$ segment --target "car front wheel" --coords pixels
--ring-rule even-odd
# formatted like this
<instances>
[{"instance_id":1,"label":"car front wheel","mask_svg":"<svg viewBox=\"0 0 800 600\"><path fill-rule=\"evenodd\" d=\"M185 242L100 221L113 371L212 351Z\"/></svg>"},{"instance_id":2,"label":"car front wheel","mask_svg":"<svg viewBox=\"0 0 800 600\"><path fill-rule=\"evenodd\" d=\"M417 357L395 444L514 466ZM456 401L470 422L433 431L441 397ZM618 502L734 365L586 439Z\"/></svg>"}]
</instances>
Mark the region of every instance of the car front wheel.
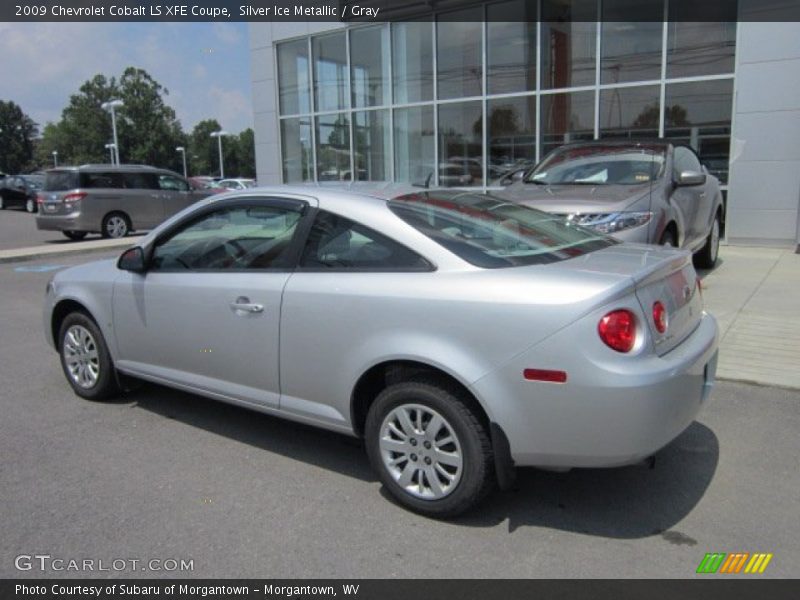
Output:
<instances>
[{"instance_id":1,"label":"car front wheel","mask_svg":"<svg viewBox=\"0 0 800 600\"><path fill-rule=\"evenodd\" d=\"M494 465L490 439L487 431L460 389L432 379L404 382L390 386L379 394L369 411L365 429L367 452L371 463L387 490L403 505L419 513L440 518L454 517L477 504L492 488L494 481Z\"/></svg>"},{"instance_id":2,"label":"car front wheel","mask_svg":"<svg viewBox=\"0 0 800 600\"><path fill-rule=\"evenodd\" d=\"M719 249L720 233L720 217L718 212L714 218L711 228L705 243L701 250L696 253L695 258L696 265L701 268L710 269L714 267L716 263Z\"/></svg>"},{"instance_id":3,"label":"car front wheel","mask_svg":"<svg viewBox=\"0 0 800 600\"><path fill-rule=\"evenodd\" d=\"M34 199L28 198L26 201L25 208L28 213L36 213L37 211L37 205L35 200Z\"/></svg>"},{"instance_id":4,"label":"car front wheel","mask_svg":"<svg viewBox=\"0 0 800 600\"><path fill-rule=\"evenodd\" d=\"M110 353L100 330L92 319L82 312L72 312L64 319L59 330L59 350L62 368L69 383L77 395L90 400L105 400L117 394L119 390Z\"/></svg>"}]
</instances>

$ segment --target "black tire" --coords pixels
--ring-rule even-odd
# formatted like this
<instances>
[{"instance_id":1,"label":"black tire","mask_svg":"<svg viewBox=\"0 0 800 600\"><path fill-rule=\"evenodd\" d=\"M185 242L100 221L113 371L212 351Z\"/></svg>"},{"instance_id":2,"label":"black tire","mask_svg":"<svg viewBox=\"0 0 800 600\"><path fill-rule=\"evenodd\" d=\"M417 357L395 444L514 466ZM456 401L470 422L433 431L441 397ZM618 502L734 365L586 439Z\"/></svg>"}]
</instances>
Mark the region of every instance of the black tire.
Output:
<instances>
[{"instance_id":1,"label":"black tire","mask_svg":"<svg viewBox=\"0 0 800 600\"><path fill-rule=\"evenodd\" d=\"M63 235L72 240L77 241L81 240L85 238L88 232L82 231L62 231Z\"/></svg>"},{"instance_id":2,"label":"black tire","mask_svg":"<svg viewBox=\"0 0 800 600\"><path fill-rule=\"evenodd\" d=\"M370 462L386 489L398 502L414 511L427 516L442 518L454 517L473 507L489 493L496 483L493 454L489 433L476 414L471 401L459 387L433 378L414 381L409 381L392 385L381 392L370 407L365 426L365 444ZM418 497L398 483L384 461L381 449L381 439L384 422L396 408L414 405L431 410L441 416L459 444L461 460L460 475L456 483L443 497L430 499ZM415 462L408 459L399 464L405 464L404 471L410 467L417 472L417 480L422 477L421 469L429 469L435 475L436 464L427 463L427 468L422 462L422 455L409 454ZM423 452L436 452L423 450L421 442L414 446Z\"/></svg>"},{"instance_id":3,"label":"black tire","mask_svg":"<svg viewBox=\"0 0 800 600\"><path fill-rule=\"evenodd\" d=\"M101 224L101 233L103 238L109 238L120 239L128 235L131 229L131 223L129 218L125 213L119 212L111 212L104 217Z\"/></svg>"},{"instance_id":4,"label":"black tire","mask_svg":"<svg viewBox=\"0 0 800 600\"><path fill-rule=\"evenodd\" d=\"M25 208L26 212L32 214L37 212L37 204L35 199L28 198L27 200L26 198Z\"/></svg>"},{"instance_id":5,"label":"black tire","mask_svg":"<svg viewBox=\"0 0 800 600\"><path fill-rule=\"evenodd\" d=\"M95 322L87 314L80 312L73 312L66 316L59 329L58 338L58 349L62 368L68 382L78 396L95 401L107 400L119 394L119 389L113 364L109 351L102 334ZM68 363L68 357L84 360L84 373L89 371L89 362L96 366L97 372L93 382L88 375L84 385L80 384L82 377L74 372ZM81 344L76 344L74 337L67 338L72 334L77 334L79 340L83 339L84 332L89 336L91 343L83 344L83 350L80 350ZM80 364L76 367L73 361L73 369L80 369ZM91 359L93 350L97 360Z\"/></svg>"},{"instance_id":6,"label":"black tire","mask_svg":"<svg viewBox=\"0 0 800 600\"><path fill-rule=\"evenodd\" d=\"M666 229L663 233L659 241L659 245L672 247L677 248L677 241L676 236L672 229Z\"/></svg>"},{"instance_id":7,"label":"black tire","mask_svg":"<svg viewBox=\"0 0 800 600\"><path fill-rule=\"evenodd\" d=\"M717 260L719 249L719 245L720 229L721 225L719 212L716 212L712 226L704 245L694 256L696 266L705 269L710 269L714 267Z\"/></svg>"},{"instance_id":8,"label":"black tire","mask_svg":"<svg viewBox=\"0 0 800 600\"><path fill-rule=\"evenodd\" d=\"M6 207L4 198L3 197L1 193L0 196L0 210L4 210Z\"/></svg>"}]
</instances>

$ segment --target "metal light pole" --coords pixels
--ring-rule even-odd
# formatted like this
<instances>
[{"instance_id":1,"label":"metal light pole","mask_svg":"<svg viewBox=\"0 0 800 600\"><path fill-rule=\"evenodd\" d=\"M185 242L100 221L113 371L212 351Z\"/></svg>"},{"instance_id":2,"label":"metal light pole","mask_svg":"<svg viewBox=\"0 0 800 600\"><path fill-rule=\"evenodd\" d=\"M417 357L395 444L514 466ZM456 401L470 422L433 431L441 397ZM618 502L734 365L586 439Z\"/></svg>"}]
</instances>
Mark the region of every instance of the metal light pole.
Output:
<instances>
[{"instance_id":1,"label":"metal light pole","mask_svg":"<svg viewBox=\"0 0 800 600\"><path fill-rule=\"evenodd\" d=\"M223 155L222 150L222 137L228 135L229 135L227 131L221 130L210 133L210 137L216 137L218 140L219 164L220 170L220 179L224 179Z\"/></svg>"},{"instance_id":2,"label":"metal light pole","mask_svg":"<svg viewBox=\"0 0 800 600\"><path fill-rule=\"evenodd\" d=\"M181 153L182 155L183 167L183 174L186 179L187 175L187 168L186 155L185 148L182 146L178 146L180 147L176 147L176 151Z\"/></svg>"},{"instance_id":3,"label":"metal light pole","mask_svg":"<svg viewBox=\"0 0 800 600\"><path fill-rule=\"evenodd\" d=\"M114 165L115 163L115 154L116 144L112 143L107 143L109 144L105 144L105 148L109 150L110 154L110 164Z\"/></svg>"},{"instance_id":4,"label":"metal light pole","mask_svg":"<svg viewBox=\"0 0 800 600\"><path fill-rule=\"evenodd\" d=\"M113 141L115 162L118 166L120 162L119 157L117 133L115 113L115 108L120 107L124 105L123 100L115 99L101 104L101 108L105 110L110 110L112 119Z\"/></svg>"},{"instance_id":5,"label":"metal light pole","mask_svg":"<svg viewBox=\"0 0 800 600\"><path fill-rule=\"evenodd\" d=\"M58 151L53 150L52 154L54 162L54 167L57 167L58 165Z\"/></svg>"}]
</instances>

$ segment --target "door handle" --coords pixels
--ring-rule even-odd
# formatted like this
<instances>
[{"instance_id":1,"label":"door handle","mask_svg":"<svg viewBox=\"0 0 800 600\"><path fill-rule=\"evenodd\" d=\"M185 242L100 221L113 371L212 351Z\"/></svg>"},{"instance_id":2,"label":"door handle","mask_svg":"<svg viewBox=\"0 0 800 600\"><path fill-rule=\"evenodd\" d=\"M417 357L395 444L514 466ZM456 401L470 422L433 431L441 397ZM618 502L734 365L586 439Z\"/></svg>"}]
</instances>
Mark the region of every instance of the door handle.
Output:
<instances>
[{"instance_id":1,"label":"door handle","mask_svg":"<svg viewBox=\"0 0 800 600\"><path fill-rule=\"evenodd\" d=\"M245 297L240 297L230 304L231 309L235 312L261 313L265 310L263 304L254 303L250 303L249 299Z\"/></svg>"}]
</instances>

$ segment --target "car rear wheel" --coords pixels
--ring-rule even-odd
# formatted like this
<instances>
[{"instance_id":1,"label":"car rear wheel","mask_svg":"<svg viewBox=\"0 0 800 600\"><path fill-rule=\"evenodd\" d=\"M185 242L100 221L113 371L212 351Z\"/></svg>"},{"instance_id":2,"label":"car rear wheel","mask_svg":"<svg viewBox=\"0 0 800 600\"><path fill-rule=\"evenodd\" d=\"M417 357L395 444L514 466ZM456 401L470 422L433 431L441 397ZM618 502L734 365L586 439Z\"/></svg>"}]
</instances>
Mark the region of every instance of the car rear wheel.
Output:
<instances>
[{"instance_id":1,"label":"car rear wheel","mask_svg":"<svg viewBox=\"0 0 800 600\"><path fill-rule=\"evenodd\" d=\"M127 216L122 213L114 212L116 213L107 214L103 220L101 229L103 238L122 238L126 236L130 230L130 222Z\"/></svg>"},{"instance_id":2,"label":"car rear wheel","mask_svg":"<svg viewBox=\"0 0 800 600\"><path fill-rule=\"evenodd\" d=\"M720 218L719 213L716 213L713 223L705 244L695 255L695 262L698 267L706 269L710 269L714 267L716 263L719 249L720 233Z\"/></svg>"},{"instance_id":3,"label":"car rear wheel","mask_svg":"<svg viewBox=\"0 0 800 600\"><path fill-rule=\"evenodd\" d=\"M87 236L87 232L83 231L62 231L63 235L72 240L76 241L81 240Z\"/></svg>"},{"instance_id":4,"label":"car rear wheel","mask_svg":"<svg viewBox=\"0 0 800 600\"><path fill-rule=\"evenodd\" d=\"M28 213L36 213L37 211L37 207L36 202L33 198L28 198L25 204L25 208Z\"/></svg>"},{"instance_id":5,"label":"car rear wheel","mask_svg":"<svg viewBox=\"0 0 800 600\"><path fill-rule=\"evenodd\" d=\"M69 383L77 395L90 400L105 400L117 394L119 390L113 365L106 343L98 327L92 319L82 312L72 312L65 318L59 330L59 352L63 371Z\"/></svg>"},{"instance_id":6,"label":"car rear wheel","mask_svg":"<svg viewBox=\"0 0 800 600\"><path fill-rule=\"evenodd\" d=\"M494 483L494 464L490 439L487 431L460 390L435 380L423 380L392 385L379 394L369 410L365 430L367 452L371 463L386 488L402 505L425 515L443 518L456 516L477 504L491 489Z\"/></svg>"}]
</instances>

